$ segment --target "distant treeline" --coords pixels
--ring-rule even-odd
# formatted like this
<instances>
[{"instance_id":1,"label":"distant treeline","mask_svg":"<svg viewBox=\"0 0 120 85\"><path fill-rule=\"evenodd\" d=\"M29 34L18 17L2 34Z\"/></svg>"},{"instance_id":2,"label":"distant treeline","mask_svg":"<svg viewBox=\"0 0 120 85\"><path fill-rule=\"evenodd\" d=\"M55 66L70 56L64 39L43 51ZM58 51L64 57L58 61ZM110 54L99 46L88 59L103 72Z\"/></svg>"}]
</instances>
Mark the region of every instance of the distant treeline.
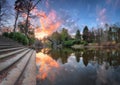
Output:
<instances>
[{"instance_id":1,"label":"distant treeline","mask_svg":"<svg viewBox=\"0 0 120 85\"><path fill-rule=\"evenodd\" d=\"M79 29L77 30L75 35L74 37L70 37L72 36L68 33L68 29L63 28L61 32L57 32L57 31L52 34L49 38L53 43L57 45L62 44L64 47L64 45L66 46L70 46L76 44L83 44L85 45L89 43L99 43L97 44L106 43L120 43L120 25L111 25L111 26L107 24L106 23L104 27L100 27L95 29L94 28L90 30L88 27L89 26L85 26L82 33L81 33Z\"/></svg>"}]
</instances>

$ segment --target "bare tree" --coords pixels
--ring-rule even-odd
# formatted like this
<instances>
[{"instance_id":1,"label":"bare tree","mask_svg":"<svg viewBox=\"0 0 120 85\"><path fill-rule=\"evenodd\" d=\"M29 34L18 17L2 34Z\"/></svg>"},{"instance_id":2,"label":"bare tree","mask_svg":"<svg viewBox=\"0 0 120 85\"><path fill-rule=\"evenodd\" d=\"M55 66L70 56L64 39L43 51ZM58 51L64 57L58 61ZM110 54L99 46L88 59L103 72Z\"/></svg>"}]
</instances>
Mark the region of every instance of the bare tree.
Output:
<instances>
[{"instance_id":1,"label":"bare tree","mask_svg":"<svg viewBox=\"0 0 120 85\"><path fill-rule=\"evenodd\" d=\"M30 13L41 0L39 0L34 4L33 5L33 0L26 0L25 5L25 7L27 15L25 28L25 35L27 35L28 31L28 21Z\"/></svg>"},{"instance_id":2,"label":"bare tree","mask_svg":"<svg viewBox=\"0 0 120 85\"><path fill-rule=\"evenodd\" d=\"M35 0L16 0L16 2L15 2L16 18L15 18L14 32L16 28L17 20L19 15L21 11L21 13L26 13L27 17L26 17L25 27L24 27L25 34L27 36L27 33L28 33L28 27L30 26L28 25L29 24L30 13L41 0L38 0L35 2ZM35 4L34 4L35 3Z\"/></svg>"},{"instance_id":3,"label":"bare tree","mask_svg":"<svg viewBox=\"0 0 120 85\"><path fill-rule=\"evenodd\" d=\"M16 24L17 24L18 17L21 11L22 12L24 9L24 5L23 0L16 0L14 6L15 12L16 10L15 22L13 31L15 32L16 28Z\"/></svg>"},{"instance_id":4,"label":"bare tree","mask_svg":"<svg viewBox=\"0 0 120 85\"><path fill-rule=\"evenodd\" d=\"M8 20L10 17L10 13L11 9L9 9L10 7L10 5L7 0L0 0L0 29L3 28L7 23L8 25ZM8 18L8 16L9 16L9 17Z\"/></svg>"}]
</instances>

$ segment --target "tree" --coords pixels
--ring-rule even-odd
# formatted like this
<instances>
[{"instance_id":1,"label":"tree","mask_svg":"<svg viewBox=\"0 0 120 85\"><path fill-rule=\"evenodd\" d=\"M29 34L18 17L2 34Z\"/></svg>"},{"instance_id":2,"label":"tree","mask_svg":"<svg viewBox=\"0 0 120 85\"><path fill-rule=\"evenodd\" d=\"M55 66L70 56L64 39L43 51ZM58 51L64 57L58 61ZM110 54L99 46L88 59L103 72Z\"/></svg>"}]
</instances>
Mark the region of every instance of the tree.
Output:
<instances>
[{"instance_id":1,"label":"tree","mask_svg":"<svg viewBox=\"0 0 120 85\"><path fill-rule=\"evenodd\" d=\"M81 40L81 35L79 30L79 28L76 32L75 38Z\"/></svg>"},{"instance_id":2,"label":"tree","mask_svg":"<svg viewBox=\"0 0 120 85\"><path fill-rule=\"evenodd\" d=\"M90 33L88 27L86 25L83 30L83 40L87 42L89 42L89 37Z\"/></svg>"},{"instance_id":3,"label":"tree","mask_svg":"<svg viewBox=\"0 0 120 85\"><path fill-rule=\"evenodd\" d=\"M118 33L118 41L120 44L120 26L117 33Z\"/></svg>"},{"instance_id":4,"label":"tree","mask_svg":"<svg viewBox=\"0 0 120 85\"><path fill-rule=\"evenodd\" d=\"M66 40L70 39L70 36L67 29L63 28L61 33L61 37L62 41L66 41Z\"/></svg>"},{"instance_id":5,"label":"tree","mask_svg":"<svg viewBox=\"0 0 120 85\"><path fill-rule=\"evenodd\" d=\"M108 34L108 41L112 41L113 33L112 34L112 29L113 28L109 27Z\"/></svg>"},{"instance_id":6,"label":"tree","mask_svg":"<svg viewBox=\"0 0 120 85\"><path fill-rule=\"evenodd\" d=\"M22 12L24 9L24 5L23 1L25 0L16 0L14 6L14 8L16 12L15 20L14 27L13 31L15 32L16 28L16 24L17 24L18 17L21 11Z\"/></svg>"},{"instance_id":7,"label":"tree","mask_svg":"<svg viewBox=\"0 0 120 85\"><path fill-rule=\"evenodd\" d=\"M61 39L60 32L59 34L56 30L56 32L53 32L52 36L51 34L52 41L56 42L56 44L61 44Z\"/></svg>"},{"instance_id":8,"label":"tree","mask_svg":"<svg viewBox=\"0 0 120 85\"><path fill-rule=\"evenodd\" d=\"M26 37L27 35L28 37L28 31L29 23L30 13L41 0L37 0L35 4L34 3L33 4L34 0L16 0L15 5L15 10L17 11L16 16L14 28L15 31L16 25L16 21L17 23L18 16L20 12L25 13L27 15L24 29Z\"/></svg>"},{"instance_id":9,"label":"tree","mask_svg":"<svg viewBox=\"0 0 120 85\"><path fill-rule=\"evenodd\" d=\"M11 12L10 5L7 0L0 0L0 29L4 27L5 27L6 24L9 24L9 19L11 18L10 15L11 17Z\"/></svg>"},{"instance_id":10,"label":"tree","mask_svg":"<svg viewBox=\"0 0 120 85\"><path fill-rule=\"evenodd\" d=\"M28 31L28 21L30 20L28 20L30 17L30 13L41 0L38 0L34 5L33 1L35 0L24 0L24 5L26 14L27 14L25 27L25 35L27 35Z\"/></svg>"},{"instance_id":11,"label":"tree","mask_svg":"<svg viewBox=\"0 0 120 85\"><path fill-rule=\"evenodd\" d=\"M30 21L28 21L29 25L28 23L28 36L34 38L34 28L31 27ZM21 22L20 23L19 21L18 26L20 32L25 34L25 29L24 31L25 27L25 21Z\"/></svg>"}]
</instances>

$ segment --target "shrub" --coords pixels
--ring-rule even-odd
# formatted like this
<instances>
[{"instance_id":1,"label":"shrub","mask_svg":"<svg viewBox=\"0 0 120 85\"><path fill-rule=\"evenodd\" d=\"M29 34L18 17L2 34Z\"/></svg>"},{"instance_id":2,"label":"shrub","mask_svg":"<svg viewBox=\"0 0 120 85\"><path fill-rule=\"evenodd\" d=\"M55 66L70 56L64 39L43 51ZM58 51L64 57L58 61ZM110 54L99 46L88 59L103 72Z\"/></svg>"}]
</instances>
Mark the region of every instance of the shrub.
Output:
<instances>
[{"instance_id":1,"label":"shrub","mask_svg":"<svg viewBox=\"0 0 120 85\"><path fill-rule=\"evenodd\" d=\"M8 32L4 32L2 35L2 36L7 37L9 36L9 33Z\"/></svg>"},{"instance_id":2,"label":"shrub","mask_svg":"<svg viewBox=\"0 0 120 85\"><path fill-rule=\"evenodd\" d=\"M74 44L80 44L82 42L78 39L77 38L74 42Z\"/></svg>"},{"instance_id":3,"label":"shrub","mask_svg":"<svg viewBox=\"0 0 120 85\"><path fill-rule=\"evenodd\" d=\"M3 33L3 36L10 38L24 45L32 45L34 43L35 39L33 38L29 38L22 33L18 32L12 32L10 33L7 32Z\"/></svg>"},{"instance_id":4,"label":"shrub","mask_svg":"<svg viewBox=\"0 0 120 85\"><path fill-rule=\"evenodd\" d=\"M29 41L27 37L25 36L23 37L22 38L22 44L24 45L28 45L29 43Z\"/></svg>"},{"instance_id":5,"label":"shrub","mask_svg":"<svg viewBox=\"0 0 120 85\"><path fill-rule=\"evenodd\" d=\"M15 33L11 32L8 37L12 39L14 38L14 34Z\"/></svg>"},{"instance_id":6,"label":"shrub","mask_svg":"<svg viewBox=\"0 0 120 85\"><path fill-rule=\"evenodd\" d=\"M69 47L75 44L75 40L67 40L69 41L64 41L63 44L64 46Z\"/></svg>"},{"instance_id":7,"label":"shrub","mask_svg":"<svg viewBox=\"0 0 120 85\"><path fill-rule=\"evenodd\" d=\"M81 43L79 44L87 45L89 44L85 41L81 41Z\"/></svg>"},{"instance_id":8,"label":"shrub","mask_svg":"<svg viewBox=\"0 0 120 85\"><path fill-rule=\"evenodd\" d=\"M28 38L29 40L29 45L32 45L35 41L35 39L33 38Z\"/></svg>"}]
</instances>

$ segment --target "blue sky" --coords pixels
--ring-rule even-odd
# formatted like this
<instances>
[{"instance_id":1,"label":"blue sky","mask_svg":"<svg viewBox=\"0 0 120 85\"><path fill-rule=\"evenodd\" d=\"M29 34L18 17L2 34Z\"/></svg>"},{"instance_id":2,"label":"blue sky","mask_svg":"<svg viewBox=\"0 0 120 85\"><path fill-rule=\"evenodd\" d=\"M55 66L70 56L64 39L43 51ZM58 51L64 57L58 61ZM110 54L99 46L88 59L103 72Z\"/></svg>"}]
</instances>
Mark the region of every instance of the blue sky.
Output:
<instances>
[{"instance_id":1,"label":"blue sky","mask_svg":"<svg viewBox=\"0 0 120 85\"><path fill-rule=\"evenodd\" d=\"M96 27L98 25L102 25L106 23L110 24L114 24L115 23L120 22L120 0L45 0L41 2L42 3L38 5L38 8L47 11L45 12L49 12L51 9L55 10L58 16L59 17L64 20L64 23L62 23L63 28L64 26L68 28L74 29L75 28L83 29L83 28L86 24L89 28Z\"/></svg>"},{"instance_id":2,"label":"blue sky","mask_svg":"<svg viewBox=\"0 0 120 85\"><path fill-rule=\"evenodd\" d=\"M60 27L67 27L65 28L69 29L69 32L73 32L77 29L78 29L82 30L85 25L86 25L90 28L95 27L98 25L102 25L106 23L110 24L114 24L115 23L120 22L120 0L42 0L41 3L38 4L37 7L39 10L43 10L46 14L49 14L50 11L53 10L56 12L56 15L59 19L56 20L61 20L63 21ZM15 1L10 2L12 3Z\"/></svg>"}]
</instances>

